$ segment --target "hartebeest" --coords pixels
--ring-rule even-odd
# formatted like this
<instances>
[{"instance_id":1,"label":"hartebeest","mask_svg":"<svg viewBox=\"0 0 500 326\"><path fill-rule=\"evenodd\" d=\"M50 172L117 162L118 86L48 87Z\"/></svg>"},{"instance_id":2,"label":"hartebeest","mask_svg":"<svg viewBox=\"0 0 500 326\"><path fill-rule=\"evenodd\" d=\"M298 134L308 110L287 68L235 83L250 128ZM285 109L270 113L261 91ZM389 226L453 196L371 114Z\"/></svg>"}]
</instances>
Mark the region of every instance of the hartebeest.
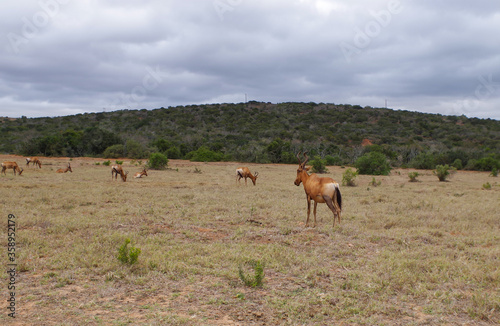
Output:
<instances>
[{"instance_id":1,"label":"hartebeest","mask_svg":"<svg viewBox=\"0 0 500 326\"><path fill-rule=\"evenodd\" d=\"M22 168L19 168L18 164L15 162L3 162L2 164L1 162L2 171L0 171L6 175L6 169L9 168L9 169L12 168L14 172L14 175L16 175L16 171L20 176L22 174L23 170Z\"/></svg>"},{"instance_id":2,"label":"hartebeest","mask_svg":"<svg viewBox=\"0 0 500 326\"><path fill-rule=\"evenodd\" d=\"M141 178L143 176L148 176L146 169L143 169L143 171L135 173L134 178Z\"/></svg>"},{"instance_id":3,"label":"hartebeest","mask_svg":"<svg viewBox=\"0 0 500 326\"><path fill-rule=\"evenodd\" d=\"M342 199L338 183L331 178L325 177L319 177L314 173L310 175L307 172L308 168L305 166L309 158L305 152L304 154L305 160L301 163L300 152L297 156L299 163L299 167L297 170L297 176L294 184L298 187L301 183L303 184L307 199L307 218L305 226L309 226L309 221L311 204L311 200L314 200L314 228L316 225L316 213L317 203L326 203L334 215L333 226L335 226L335 218L337 218L340 225L341 215Z\"/></svg>"},{"instance_id":4,"label":"hartebeest","mask_svg":"<svg viewBox=\"0 0 500 326\"><path fill-rule=\"evenodd\" d=\"M64 173L68 172L68 171L72 173L72 170L69 162L68 165L66 169L63 169L61 168L56 171L58 173Z\"/></svg>"},{"instance_id":5,"label":"hartebeest","mask_svg":"<svg viewBox=\"0 0 500 326\"><path fill-rule=\"evenodd\" d=\"M113 165L111 168L112 180L114 175L114 177L116 181L117 177L119 173L121 177L123 182L126 182L128 171L124 172L121 165Z\"/></svg>"},{"instance_id":6,"label":"hartebeest","mask_svg":"<svg viewBox=\"0 0 500 326\"><path fill-rule=\"evenodd\" d=\"M26 158L26 163L29 168L29 164L32 163L34 167L37 164L40 169L42 165L41 162L38 157L33 157L29 158Z\"/></svg>"},{"instance_id":7,"label":"hartebeest","mask_svg":"<svg viewBox=\"0 0 500 326\"><path fill-rule=\"evenodd\" d=\"M256 185L256 181L258 176L258 172L254 173L256 174L254 176L247 167L241 167L236 169L236 177L237 182L241 182L240 181L243 177L245 180L245 185L247 185L247 178L250 178L252 181L254 185Z\"/></svg>"}]
</instances>

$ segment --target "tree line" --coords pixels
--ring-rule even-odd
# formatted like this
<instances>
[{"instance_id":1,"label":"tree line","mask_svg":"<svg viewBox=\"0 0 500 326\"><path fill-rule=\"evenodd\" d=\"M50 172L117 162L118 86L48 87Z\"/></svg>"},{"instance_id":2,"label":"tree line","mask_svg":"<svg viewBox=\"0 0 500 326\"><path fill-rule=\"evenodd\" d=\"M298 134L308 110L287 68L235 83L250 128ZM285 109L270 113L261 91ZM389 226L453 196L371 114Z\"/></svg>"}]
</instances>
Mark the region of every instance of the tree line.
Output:
<instances>
[{"instance_id":1,"label":"tree line","mask_svg":"<svg viewBox=\"0 0 500 326\"><path fill-rule=\"evenodd\" d=\"M245 103L180 106L150 110L123 110L111 112L90 113L61 117L6 119L0 117L0 152L32 156L86 156L110 158L126 157L133 159L148 158L151 153L161 153L171 159L189 159L195 161L233 161L264 163L297 163L295 152L308 151L310 157L318 157L330 165L352 165L360 158L372 152L380 153L391 166L432 169L439 164L448 164L460 169L483 170L500 169L500 122L495 120L431 114L338 104L310 103L278 103L249 102Z\"/></svg>"}]
</instances>

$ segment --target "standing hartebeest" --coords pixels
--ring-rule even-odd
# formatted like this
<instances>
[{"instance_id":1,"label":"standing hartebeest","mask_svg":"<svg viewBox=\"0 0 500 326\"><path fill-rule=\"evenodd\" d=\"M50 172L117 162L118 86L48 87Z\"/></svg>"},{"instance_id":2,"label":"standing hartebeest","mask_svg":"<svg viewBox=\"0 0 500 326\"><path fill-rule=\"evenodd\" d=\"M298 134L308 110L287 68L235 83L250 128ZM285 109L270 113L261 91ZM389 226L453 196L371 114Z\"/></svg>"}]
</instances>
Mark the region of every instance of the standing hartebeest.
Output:
<instances>
[{"instance_id":1,"label":"standing hartebeest","mask_svg":"<svg viewBox=\"0 0 500 326\"><path fill-rule=\"evenodd\" d=\"M119 173L121 177L123 182L126 182L128 171L124 172L121 165L117 164L119 165L112 165L111 170L112 178L113 180L113 175L116 181L118 175Z\"/></svg>"},{"instance_id":2,"label":"standing hartebeest","mask_svg":"<svg viewBox=\"0 0 500 326\"><path fill-rule=\"evenodd\" d=\"M6 175L6 169L9 168L9 169L12 168L14 172L14 175L16 175L16 171L20 176L22 174L23 170L22 168L19 168L18 164L15 162L4 162L0 164L2 168L2 171L0 171Z\"/></svg>"},{"instance_id":3,"label":"standing hartebeest","mask_svg":"<svg viewBox=\"0 0 500 326\"><path fill-rule=\"evenodd\" d=\"M29 168L29 164L32 163L34 167L37 164L40 169L42 165L41 162L38 157L33 157L29 158L26 158L26 164Z\"/></svg>"},{"instance_id":4,"label":"standing hartebeest","mask_svg":"<svg viewBox=\"0 0 500 326\"><path fill-rule=\"evenodd\" d=\"M146 169L144 167L143 171L135 173L134 178L141 178L143 176L148 176Z\"/></svg>"},{"instance_id":5,"label":"standing hartebeest","mask_svg":"<svg viewBox=\"0 0 500 326\"><path fill-rule=\"evenodd\" d=\"M66 169L63 169L61 168L56 171L58 173L64 173L68 172L68 171L72 173L72 170L69 162L68 165Z\"/></svg>"},{"instance_id":6,"label":"standing hartebeest","mask_svg":"<svg viewBox=\"0 0 500 326\"><path fill-rule=\"evenodd\" d=\"M307 227L309 223L311 200L314 200L314 228L316 225L316 213L317 203L326 203L334 215L333 226L335 226L335 218L338 218L339 225L341 219L342 199L338 183L331 178L325 177L319 177L314 173L310 175L307 172L306 164L309 158L304 152L305 161L301 163L300 152L297 156L299 163L299 167L297 170L297 176L294 183L297 187L302 183L303 184L307 199L307 218L305 226Z\"/></svg>"},{"instance_id":7,"label":"standing hartebeest","mask_svg":"<svg viewBox=\"0 0 500 326\"><path fill-rule=\"evenodd\" d=\"M256 185L256 181L258 176L258 172L254 173L256 174L254 176L247 167L241 167L236 169L236 177L237 182L240 182L241 178L244 178L245 180L245 185L247 185L247 178L250 178L252 181L254 185Z\"/></svg>"}]
</instances>

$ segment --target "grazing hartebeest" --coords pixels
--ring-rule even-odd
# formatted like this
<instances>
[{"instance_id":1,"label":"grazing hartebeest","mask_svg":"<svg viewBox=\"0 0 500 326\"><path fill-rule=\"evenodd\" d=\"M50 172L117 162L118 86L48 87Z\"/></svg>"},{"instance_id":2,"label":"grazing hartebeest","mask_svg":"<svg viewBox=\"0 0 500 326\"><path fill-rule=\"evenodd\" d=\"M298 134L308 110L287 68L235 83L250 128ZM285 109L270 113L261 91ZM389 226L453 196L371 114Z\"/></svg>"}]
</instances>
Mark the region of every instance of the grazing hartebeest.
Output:
<instances>
[{"instance_id":1,"label":"grazing hartebeest","mask_svg":"<svg viewBox=\"0 0 500 326\"><path fill-rule=\"evenodd\" d=\"M143 171L135 173L134 178L141 178L143 176L148 176L146 169L143 169Z\"/></svg>"},{"instance_id":2,"label":"grazing hartebeest","mask_svg":"<svg viewBox=\"0 0 500 326\"><path fill-rule=\"evenodd\" d=\"M66 169L63 169L61 168L56 171L58 173L64 173L68 172L68 171L72 173L72 170L69 162L68 165Z\"/></svg>"},{"instance_id":3,"label":"grazing hartebeest","mask_svg":"<svg viewBox=\"0 0 500 326\"><path fill-rule=\"evenodd\" d=\"M326 203L334 215L333 226L335 226L335 219L337 216L339 224L341 219L342 199L338 183L331 178L325 177L319 177L314 173L310 175L307 172L306 164L309 159L305 152L304 155L305 159L303 163L299 157L300 153L297 156L299 163L299 167L297 170L297 176L294 184L298 187L301 183L303 184L307 199L307 218L305 226L307 227L309 223L311 200L314 200L314 228L316 225L316 213L317 203Z\"/></svg>"},{"instance_id":4,"label":"grazing hartebeest","mask_svg":"<svg viewBox=\"0 0 500 326\"><path fill-rule=\"evenodd\" d=\"M113 165L111 168L112 180L114 175L114 177L116 181L117 177L119 173L121 177L123 182L126 182L128 171L124 172L121 165Z\"/></svg>"},{"instance_id":5,"label":"grazing hartebeest","mask_svg":"<svg viewBox=\"0 0 500 326\"><path fill-rule=\"evenodd\" d=\"M252 181L254 185L256 185L256 181L258 176L258 172L254 173L256 174L254 176L247 167L241 167L236 169L236 177L237 182L240 182L241 178L244 178L245 180L245 185L247 185L247 178L250 178Z\"/></svg>"},{"instance_id":6,"label":"grazing hartebeest","mask_svg":"<svg viewBox=\"0 0 500 326\"><path fill-rule=\"evenodd\" d=\"M0 164L2 168L2 171L0 171L6 175L6 169L9 168L9 169L12 168L14 172L14 174L15 176L17 171L18 175L21 175L23 171L23 169L18 166L16 162L4 162Z\"/></svg>"},{"instance_id":7,"label":"grazing hartebeest","mask_svg":"<svg viewBox=\"0 0 500 326\"><path fill-rule=\"evenodd\" d=\"M28 167L31 162L34 165L32 166L38 165L38 166L40 169L42 165L41 162L38 157L33 157L31 158L26 158L26 163Z\"/></svg>"}]
</instances>

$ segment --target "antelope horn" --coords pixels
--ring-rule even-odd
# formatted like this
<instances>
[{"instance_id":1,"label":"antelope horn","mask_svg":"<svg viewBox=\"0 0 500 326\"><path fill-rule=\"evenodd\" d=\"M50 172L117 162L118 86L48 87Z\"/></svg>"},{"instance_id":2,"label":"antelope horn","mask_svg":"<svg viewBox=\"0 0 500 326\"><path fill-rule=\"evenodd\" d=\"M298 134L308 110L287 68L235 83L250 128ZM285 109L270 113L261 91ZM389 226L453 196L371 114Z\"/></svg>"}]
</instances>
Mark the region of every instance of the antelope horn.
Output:
<instances>
[{"instance_id":1,"label":"antelope horn","mask_svg":"<svg viewBox=\"0 0 500 326\"><path fill-rule=\"evenodd\" d=\"M302 163L305 168L306 163L308 162L309 158L307 155L307 152L304 152L305 161Z\"/></svg>"},{"instance_id":2,"label":"antelope horn","mask_svg":"<svg viewBox=\"0 0 500 326\"><path fill-rule=\"evenodd\" d=\"M300 166L302 163L300 157L301 152L299 152L296 157L297 157L299 164Z\"/></svg>"}]
</instances>

